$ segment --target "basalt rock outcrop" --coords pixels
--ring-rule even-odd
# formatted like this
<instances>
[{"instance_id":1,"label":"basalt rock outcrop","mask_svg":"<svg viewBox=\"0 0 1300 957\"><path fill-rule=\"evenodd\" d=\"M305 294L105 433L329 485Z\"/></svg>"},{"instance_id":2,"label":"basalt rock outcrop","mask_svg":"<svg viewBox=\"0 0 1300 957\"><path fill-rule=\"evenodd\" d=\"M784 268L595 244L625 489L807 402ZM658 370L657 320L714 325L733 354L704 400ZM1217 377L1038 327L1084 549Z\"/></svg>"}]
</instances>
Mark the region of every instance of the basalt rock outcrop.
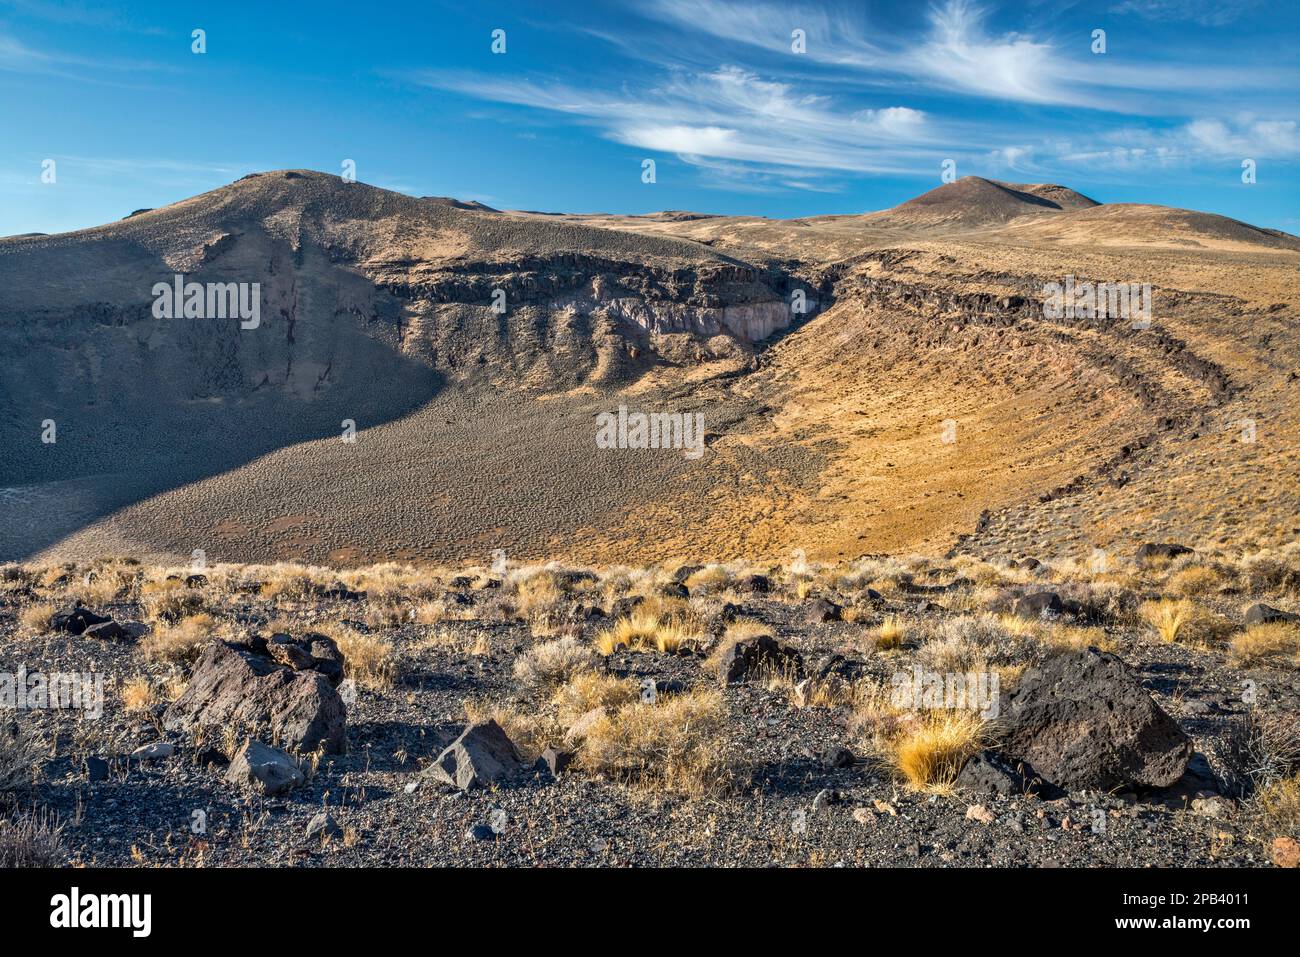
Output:
<instances>
[{"instance_id":1,"label":"basalt rock outcrop","mask_svg":"<svg viewBox=\"0 0 1300 957\"><path fill-rule=\"evenodd\" d=\"M163 722L167 730L192 732L233 727L244 733L294 752L342 753L346 748L346 708L334 686L334 677L341 672L342 659L332 641L319 636L308 644L280 641L261 642L260 648L275 647L276 657L256 647L213 641L204 649L185 692L165 712Z\"/></svg>"}]
</instances>

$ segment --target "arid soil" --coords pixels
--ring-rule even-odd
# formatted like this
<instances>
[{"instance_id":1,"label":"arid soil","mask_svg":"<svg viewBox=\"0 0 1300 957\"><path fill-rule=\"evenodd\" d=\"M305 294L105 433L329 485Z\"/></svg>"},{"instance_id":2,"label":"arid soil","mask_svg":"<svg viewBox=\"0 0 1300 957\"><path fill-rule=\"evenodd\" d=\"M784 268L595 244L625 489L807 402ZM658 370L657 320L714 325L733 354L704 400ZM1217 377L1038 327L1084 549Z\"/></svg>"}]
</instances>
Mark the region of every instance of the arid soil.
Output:
<instances>
[{"instance_id":1,"label":"arid soil","mask_svg":"<svg viewBox=\"0 0 1300 957\"><path fill-rule=\"evenodd\" d=\"M1300 826L1300 800L1285 775L1300 764L1298 742L1300 625L1272 645L1243 625L1241 607L1259 596L1295 608L1299 571L1294 550L1233 565L1207 555L1099 574L1060 567L1013 569L1004 564L870 561L835 567L768 568L770 591L752 592L751 569L711 567L679 574L623 569L467 569L463 575L393 566L343 573L297 568L220 566L184 585L190 571L123 564L7 571L0 599L0 671L99 672L106 682L101 718L50 710L19 713L24 733L41 740L18 803L58 817L58 858L96 865L609 865L1222 866L1270 864ZM911 780L898 760L918 717L883 704L877 692L914 667L994 669L1007 693L1035 666L1089 645L1115 653L1191 741L1186 772L1171 786L1048 790L1035 795L981 793L941 772L933 782ZM346 754L301 755L306 782L277 796L231 783L229 761L244 739L235 727L203 733L169 727L169 702L180 698L208 642L315 631L331 635L347 655ZM466 791L431 779L425 770L473 719L491 716L509 733L524 762L514 776ZM764 632L802 656L802 670L767 670L721 685L715 660L729 639ZM685 615L690 635L677 648L640 645L607 647L602 637L626 626L629 595ZM130 631L112 641L61 632L40 611L83 601ZM1164 641L1147 596L1189 590L1198 591L1180 635ZM1006 610L1017 597L1046 589L1077 603L1063 616L1025 620ZM576 715L602 702L619 718L573 743ZM575 763L556 779L530 764L548 745L575 753ZM951 761L952 774L974 748L999 741L995 719ZM309 834L309 823L324 810L338 832ZM1239 746L1267 725L1270 752ZM687 582L688 598L661 599L677 577ZM547 652L566 641L574 646L559 665ZM841 620L819 621L829 599ZM325 597L344 583L347 598Z\"/></svg>"}]
</instances>

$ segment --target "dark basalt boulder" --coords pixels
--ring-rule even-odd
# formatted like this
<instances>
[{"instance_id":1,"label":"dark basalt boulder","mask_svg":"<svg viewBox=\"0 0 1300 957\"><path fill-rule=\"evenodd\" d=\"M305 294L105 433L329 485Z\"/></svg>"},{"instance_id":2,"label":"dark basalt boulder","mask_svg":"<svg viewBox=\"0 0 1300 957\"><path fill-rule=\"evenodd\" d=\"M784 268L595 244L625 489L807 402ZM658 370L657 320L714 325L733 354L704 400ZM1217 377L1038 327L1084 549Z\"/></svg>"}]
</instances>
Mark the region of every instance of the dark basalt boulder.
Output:
<instances>
[{"instance_id":1,"label":"dark basalt boulder","mask_svg":"<svg viewBox=\"0 0 1300 957\"><path fill-rule=\"evenodd\" d=\"M303 645L292 641L276 641L274 637L259 648L211 641L202 652L186 690L164 713L163 724L167 730L192 732L202 729L222 729L231 725L246 734L295 752L312 752L322 748L326 753L342 753L346 747L346 707L332 684L335 664L341 677L342 655L337 661L311 656L311 667L295 668L289 661L302 662ZM317 636L309 648L321 640L324 636Z\"/></svg>"},{"instance_id":2,"label":"dark basalt boulder","mask_svg":"<svg viewBox=\"0 0 1300 957\"><path fill-rule=\"evenodd\" d=\"M1125 662L1108 653L1090 649L1075 653L1058 655L1027 671L1000 704L1000 722L1008 729L1000 748L1009 758L1027 763L1048 782L1069 790L1088 789L1106 791L1127 787L1168 787L1182 778L1193 752L1193 742L1172 717L1161 709Z\"/></svg>"}]
</instances>

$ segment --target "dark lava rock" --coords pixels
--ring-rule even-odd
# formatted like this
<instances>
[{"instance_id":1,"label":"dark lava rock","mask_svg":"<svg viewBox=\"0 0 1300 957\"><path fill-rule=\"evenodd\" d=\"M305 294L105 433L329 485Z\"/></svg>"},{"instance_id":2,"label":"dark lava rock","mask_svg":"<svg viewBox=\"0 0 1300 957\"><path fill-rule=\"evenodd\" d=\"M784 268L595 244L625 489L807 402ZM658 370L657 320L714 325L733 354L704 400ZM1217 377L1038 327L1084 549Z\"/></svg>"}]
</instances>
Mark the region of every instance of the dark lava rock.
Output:
<instances>
[{"instance_id":1,"label":"dark lava rock","mask_svg":"<svg viewBox=\"0 0 1300 957\"><path fill-rule=\"evenodd\" d=\"M804 608L804 620L811 624L840 621L842 611L841 606L824 598L818 597L806 602Z\"/></svg>"},{"instance_id":2,"label":"dark lava rock","mask_svg":"<svg viewBox=\"0 0 1300 957\"><path fill-rule=\"evenodd\" d=\"M835 746L828 749L824 754L822 759L825 766L834 769L845 768L854 765L855 757L851 750L842 746Z\"/></svg>"},{"instance_id":3,"label":"dark lava rock","mask_svg":"<svg viewBox=\"0 0 1300 957\"><path fill-rule=\"evenodd\" d=\"M1050 591L1042 591L1025 595L1018 599L1013 606L1013 614L1017 617L1024 619L1036 619L1042 617L1058 617L1064 610L1063 604L1058 594Z\"/></svg>"},{"instance_id":4,"label":"dark lava rock","mask_svg":"<svg viewBox=\"0 0 1300 957\"><path fill-rule=\"evenodd\" d=\"M802 669L801 657L797 652L784 646L768 635L759 635L737 641L728 647L721 656L718 666L718 680L724 686L744 682L761 668L794 674L800 673Z\"/></svg>"},{"instance_id":5,"label":"dark lava rock","mask_svg":"<svg viewBox=\"0 0 1300 957\"><path fill-rule=\"evenodd\" d=\"M765 594L770 592L771 588L770 580L767 576L755 574L740 578L737 582L737 587L740 591L758 594Z\"/></svg>"},{"instance_id":6,"label":"dark lava rock","mask_svg":"<svg viewBox=\"0 0 1300 957\"><path fill-rule=\"evenodd\" d=\"M684 599L689 597L689 591L685 585L677 582L673 582L662 585L658 592L665 597L674 598L680 598Z\"/></svg>"},{"instance_id":7,"label":"dark lava rock","mask_svg":"<svg viewBox=\"0 0 1300 957\"><path fill-rule=\"evenodd\" d=\"M113 620L109 620L86 627L82 633L84 637L100 640L121 640L133 637L126 629Z\"/></svg>"},{"instance_id":8,"label":"dark lava rock","mask_svg":"<svg viewBox=\"0 0 1300 957\"><path fill-rule=\"evenodd\" d=\"M1170 559L1187 554L1193 554L1194 550L1186 546L1170 543L1145 543L1138 548L1135 556L1138 562L1143 562L1155 559Z\"/></svg>"},{"instance_id":9,"label":"dark lava rock","mask_svg":"<svg viewBox=\"0 0 1300 957\"><path fill-rule=\"evenodd\" d=\"M109 773L109 763L103 759L95 757L87 757L85 763L87 777L89 782L97 782L107 780Z\"/></svg>"},{"instance_id":10,"label":"dark lava rock","mask_svg":"<svg viewBox=\"0 0 1300 957\"><path fill-rule=\"evenodd\" d=\"M1263 624L1281 622L1295 622L1300 621L1300 615L1283 611L1263 603L1255 603L1248 608L1245 614L1244 621L1247 626L1258 624Z\"/></svg>"},{"instance_id":11,"label":"dark lava rock","mask_svg":"<svg viewBox=\"0 0 1300 957\"><path fill-rule=\"evenodd\" d=\"M51 630L64 632L79 636L88 628L94 625L108 623L112 619L95 614L79 605L72 608L59 611L52 616L50 625Z\"/></svg>"},{"instance_id":12,"label":"dark lava rock","mask_svg":"<svg viewBox=\"0 0 1300 957\"><path fill-rule=\"evenodd\" d=\"M195 666L186 691L164 712L163 725L168 731L196 731L200 729L222 729L228 726L275 741L296 752L311 752L323 747L325 753L342 753L346 746L346 708L328 677L317 670L295 670L254 649L214 640L207 645Z\"/></svg>"},{"instance_id":13,"label":"dark lava rock","mask_svg":"<svg viewBox=\"0 0 1300 957\"><path fill-rule=\"evenodd\" d=\"M492 719L468 725L457 739L442 752L422 773L441 783L452 785L464 791L499 783L522 768L523 763L517 750L502 728Z\"/></svg>"},{"instance_id":14,"label":"dark lava rock","mask_svg":"<svg viewBox=\"0 0 1300 957\"><path fill-rule=\"evenodd\" d=\"M699 565L683 565L676 569L672 576L672 580L677 583L684 583L694 574L699 571L703 570L703 566Z\"/></svg>"},{"instance_id":15,"label":"dark lava rock","mask_svg":"<svg viewBox=\"0 0 1300 957\"><path fill-rule=\"evenodd\" d=\"M534 766L537 771L553 778L557 778L564 774L572 763L574 756L571 752L557 749L553 747L547 747L542 753Z\"/></svg>"},{"instance_id":16,"label":"dark lava rock","mask_svg":"<svg viewBox=\"0 0 1300 957\"><path fill-rule=\"evenodd\" d=\"M1001 705L1000 720L1009 729L1001 750L1012 759L1027 763L1046 780L1068 790L1092 789L1106 791L1132 786L1167 787L1182 777L1194 747L1190 738L1144 689L1130 668L1114 655L1089 649L1075 653L1058 655L1027 671Z\"/></svg>"},{"instance_id":17,"label":"dark lava rock","mask_svg":"<svg viewBox=\"0 0 1300 957\"><path fill-rule=\"evenodd\" d=\"M1010 761L996 751L985 749L972 756L963 767L955 782L957 787L980 794L992 794L1008 796L1037 791L1038 787L1033 769L1025 763Z\"/></svg>"}]
</instances>

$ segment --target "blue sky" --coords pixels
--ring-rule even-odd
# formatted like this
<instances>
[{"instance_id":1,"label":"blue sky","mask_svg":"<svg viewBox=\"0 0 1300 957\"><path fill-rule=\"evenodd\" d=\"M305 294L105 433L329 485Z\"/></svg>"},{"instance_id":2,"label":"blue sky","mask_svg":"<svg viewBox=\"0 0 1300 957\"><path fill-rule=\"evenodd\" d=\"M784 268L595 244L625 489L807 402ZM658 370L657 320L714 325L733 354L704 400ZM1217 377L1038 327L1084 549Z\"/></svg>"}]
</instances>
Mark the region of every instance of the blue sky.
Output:
<instances>
[{"instance_id":1,"label":"blue sky","mask_svg":"<svg viewBox=\"0 0 1300 957\"><path fill-rule=\"evenodd\" d=\"M1060 182L1108 202L1150 202L1207 210L1300 234L1300 5L1289 2L969 3L772 3L723 0L635 0L627 3L237 2L214 4L0 0L0 234L61 231L95 225L220 186L254 170L304 167L337 172L352 158L361 181L417 195L450 195L505 208L638 213L668 208L785 217L882 209L938 185L944 159L954 159L958 172L1018 182ZM1242 183L1242 159L1256 161L1257 182ZM642 160L656 160L656 183L642 183ZM206 53L191 52L194 29L206 30ZM494 29L505 30L506 53L491 52ZM56 182L42 183L42 162L55 160ZM1097 29L1105 30L1105 53L1091 52ZM803 30L805 50L792 51L794 30Z\"/></svg>"}]
</instances>

